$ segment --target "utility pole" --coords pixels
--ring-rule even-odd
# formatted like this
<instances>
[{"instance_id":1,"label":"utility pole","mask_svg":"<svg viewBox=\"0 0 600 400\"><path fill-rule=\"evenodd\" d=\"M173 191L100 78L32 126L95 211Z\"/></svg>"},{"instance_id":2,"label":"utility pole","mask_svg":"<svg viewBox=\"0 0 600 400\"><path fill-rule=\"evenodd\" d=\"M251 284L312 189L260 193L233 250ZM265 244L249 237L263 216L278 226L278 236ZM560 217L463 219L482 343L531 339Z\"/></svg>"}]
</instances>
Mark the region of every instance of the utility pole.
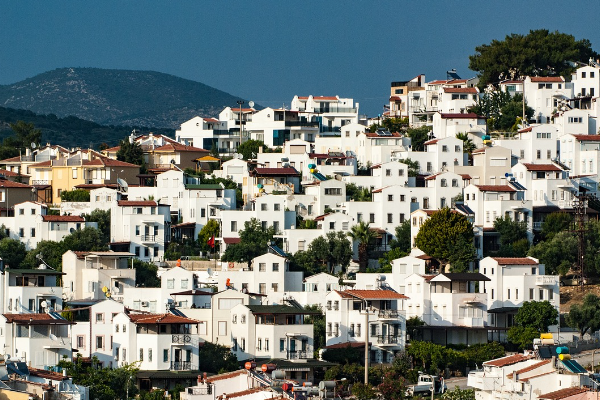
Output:
<instances>
[{"instance_id":1,"label":"utility pole","mask_svg":"<svg viewBox=\"0 0 600 400\"><path fill-rule=\"evenodd\" d=\"M585 249L585 217L587 213L588 202L595 199L594 195L581 192L575 196L573 203L573 208L575 212L575 227L574 231L577 235L578 241L578 256L577 265L573 267L574 273L574 279L576 279L581 290L584 290L585 278L585 267L584 263Z\"/></svg>"},{"instance_id":2,"label":"utility pole","mask_svg":"<svg viewBox=\"0 0 600 400\"><path fill-rule=\"evenodd\" d=\"M243 116L242 105L246 102L243 100L238 100L237 103L238 104L240 109L239 111L239 115L240 133L240 141L239 145L241 145L243 140L243 136L242 138L243 132L243 128L242 130L243 125L242 124L243 120Z\"/></svg>"}]
</instances>

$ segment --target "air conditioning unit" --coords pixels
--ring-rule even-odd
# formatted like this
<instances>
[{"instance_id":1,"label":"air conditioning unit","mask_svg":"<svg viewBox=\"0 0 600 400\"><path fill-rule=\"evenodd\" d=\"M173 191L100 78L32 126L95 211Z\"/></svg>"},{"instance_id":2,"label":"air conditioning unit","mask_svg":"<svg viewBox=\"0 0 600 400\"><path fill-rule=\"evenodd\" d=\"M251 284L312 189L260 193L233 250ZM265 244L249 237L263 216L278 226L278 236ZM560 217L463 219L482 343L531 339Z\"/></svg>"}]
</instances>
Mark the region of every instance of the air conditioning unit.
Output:
<instances>
[{"instance_id":1,"label":"air conditioning unit","mask_svg":"<svg viewBox=\"0 0 600 400\"><path fill-rule=\"evenodd\" d=\"M149 302L147 301L142 301L141 304L142 307L147 307L149 306Z\"/></svg>"}]
</instances>

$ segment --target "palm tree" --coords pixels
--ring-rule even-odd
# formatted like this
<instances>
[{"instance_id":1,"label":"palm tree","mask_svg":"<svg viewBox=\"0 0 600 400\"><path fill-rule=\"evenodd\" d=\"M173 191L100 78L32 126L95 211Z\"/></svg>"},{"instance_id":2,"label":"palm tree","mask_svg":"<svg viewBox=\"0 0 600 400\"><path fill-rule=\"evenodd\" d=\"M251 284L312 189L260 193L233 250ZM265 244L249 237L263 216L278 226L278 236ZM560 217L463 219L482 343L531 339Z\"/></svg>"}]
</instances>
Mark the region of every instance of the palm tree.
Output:
<instances>
[{"instance_id":1,"label":"palm tree","mask_svg":"<svg viewBox=\"0 0 600 400\"><path fill-rule=\"evenodd\" d=\"M377 236L376 232L370 229L369 224L364 222L365 221L360 221L359 224L352 226L351 231L347 234L352 240L358 242L359 271L360 272L365 272L368 264L368 246Z\"/></svg>"}]
</instances>

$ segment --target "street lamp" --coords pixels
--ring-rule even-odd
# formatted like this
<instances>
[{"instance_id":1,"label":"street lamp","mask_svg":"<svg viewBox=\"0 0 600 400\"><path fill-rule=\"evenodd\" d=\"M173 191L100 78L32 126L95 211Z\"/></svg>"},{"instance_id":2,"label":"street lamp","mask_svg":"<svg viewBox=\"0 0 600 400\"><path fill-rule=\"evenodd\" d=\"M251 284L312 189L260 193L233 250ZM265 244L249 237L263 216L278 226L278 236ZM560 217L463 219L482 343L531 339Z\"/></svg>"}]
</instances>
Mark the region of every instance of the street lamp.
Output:
<instances>
[{"instance_id":1,"label":"street lamp","mask_svg":"<svg viewBox=\"0 0 600 400\"><path fill-rule=\"evenodd\" d=\"M345 377L338 380L333 381L335 382L334 389L334 400L336 397L336 392L337 382L342 382L347 380Z\"/></svg>"},{"instance_id":2,"label":"street lamp","mask_svg":"<svg viewBox=\"0 0 600 400\"><path fill-rule=\"evenodd\" d=\"M369 356L369 316L372 311L368 306L368 305L365 299L364 304L364 311L359 313L364 313L365 317L365 347L364 360L365 364L364 377L364 382L366 386L368 383Z\"/></svg>"}]
</instances>

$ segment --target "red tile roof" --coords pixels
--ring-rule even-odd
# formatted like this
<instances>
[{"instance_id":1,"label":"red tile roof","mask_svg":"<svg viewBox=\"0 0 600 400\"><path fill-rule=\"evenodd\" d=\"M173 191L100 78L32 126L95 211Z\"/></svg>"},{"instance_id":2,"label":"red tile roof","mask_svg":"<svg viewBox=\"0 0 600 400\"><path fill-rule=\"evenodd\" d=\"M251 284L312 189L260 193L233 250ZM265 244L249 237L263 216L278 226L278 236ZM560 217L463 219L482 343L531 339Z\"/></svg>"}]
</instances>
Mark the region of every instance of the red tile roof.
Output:
<instances>
[{"instance_id":1,"label":"red tile roof","mask_svg":"<svg viewBox=\"0 0 600 400\"><path fill-rule=\"evenodd\" d=\"M539 399L558 400L562 399L587 392L589 390L585 388L573 387L569 387L552 392L537 396Z\"/></svg>"},{"instance_id":2,"label":"red tile roof","mask_svg":"<svg viewBox=\"0 0 600 400\"><path fill-rule=\"evenodd\" d=\"M564 82L564 78L562 77L530 77L531 82Z\"/></svg>"},{"instance_id":3,"label":"red tile roof","mask_svg":"<svg viewBox=\"0 0 600 400\"><path fill-rule=\"evenodd\" d=\"M69 377L57 372L34 368L30 367L31 368L28 368L30 375L39 377L45 379L59 381L67 380L70 378Z\"/></svg>"},{"instance_id":4,"label":"red tile roof","mask_svg":"<svg viewBox=\"0 0 600 400\"><path fill-rule=\"evenodd\" d=\"M473 178L468 174L457 174L460 175L463 179L464 180L469 180Z\"/></svg>"},{"instance_id":5,"label":"red tile roof","mask_svg":"<svg viewBox=\"0 0 600 400\"><path fill-rule=\"evenodd\" d=\"M84 161L83 164L85 166L99 166L120 167L126 167L139 168L139 166L135 164L125 162L106 157L101 157L88 161Z\"/></svg>"},{"instance_id":6,"label":"red tile roof","mask_svg":"<svg viewBox=\"0 0 600 400\"><path fill-rule=\"evenodd\" d=\"M478 93L477 89L475 88L444 88L444 92L447 93L467 93L474 94Z\"/></svg>"},{"instance_id":7,"label":"red tile roof","mask_svg":"<svg viewBox=\"0 0 600 400\"><path fill-rule=\"evenodd\" d=\"M6 313L8 314L3 314L7 321L9 323L34 324L42 325L53 324L73 324L73 323L64 319L56 319L48 314L42 313L16 314Z\"/></svg>"},{"instance_id":8,"label":"red tile roof","mask_svg":"<svg viewBox=\"0 0 600 400\"><path fill-rule=\"evenodd\" d=\"M534 127L529 126L531 127L529 127L522 129L518 130L518 133L531 132L533 128Z\"/></svg>"},{"instance_id":9,"label":"red tile roof","mask_svg":"<svg viewBox=\"0 0 600 400\"><path fill-rule=\"evenodd\" d=\"M237 237L224 237L223 240L225 244L236 244L241 242L241 238Z\"/></svg>"},{"instance_id":10,"label":"red tile roof","mask_svg":"<svg viewBox=\"0 0 600 400\"><path fill-rule=\"evenodd\" d=\"M572 135L579 141L600 141L600 135L580 135L574 134L576 135Z\"/></svg>"},{"instance_id":11,"label":"red tile roof","mask_svg":"<svg viewBox=\"0 0 600 400\"><path fill-rule=\"evenodd\" d=\"M537 378L543 376L556 373L554 372L556 371L550 371L536 375L531 376L524 378L519 378L519 381L524 382L528 382L529 380ZM511 375L512 377L512 374L508 374Z\"/></svg>"},{"instance_id":12,"label":"red tile roof","mask_svg":"<svg viewBox=\"0 0 600 400\"><path fill-rule=\"evenodd\" d=\"M135 201L121 200L119 201L118 202L118 206L140 207L153 206L157 206L157 203L154 201Z\"/></svg>"},{"instance_id":13,"label":"red tile roof","mask_svg":"<svg viewBox=\"0 0 600 400\"><path fill-rule=\"evenodd\" d=\"M425 180L435 180L438 175L441 175L441 173L436 173L438 174L434 174L426 177Z\"/></svg>"},{"instance_id":14,"label":"red tile roof","mask_svg":"<svg viewBox=\"0 0 600 400\"><path fill-rule=\"evenodd\" d=\"M338 97L336 96L313 96L313 99L316 100L334 101L337 101L338 99Z\"/></svg>"},{"instance_id":15,"label":"red tile roof","mask_svg":"<svg viewBox=\"0 0 600 400\"><path fill-rule=\"evenodd\" d=\"M204 121L207 122L212 123L216 123L221 122L218 119L214 118L204 118Z\"/></svg>"},{"instance_id":16,"label":"red tile roof","mask_svg":"<svg viewBox=\"0 0 600 400\"><path fill-rule=\"evenodd\" d=\"M538 265L538 262L530 258L526 257L491 257L500 265Z\"/></svg>"},{"instance_id":17,"label":"red tile roof","mask_svg":"<svg viewBox=\"0 0 600 400\"><path fill-rule=\"evenodd\" d=\"M460 84L465 83L468 81L465 79L453 79L455 80L450 80L445 83L447 84Z\"/></svg>"},{"instance_id":18,"label":"red tile roof","mask_svg":"<svg viewBox=\"0 0 600 400\"><path fill-rule=\"evenodd\" d=\"M475 113L441 113L441 117L444 119L485 119L485 117L484 116L480 116Z\"/></svg>"},{"instance_id":19,"label":"red tile roof","mask_svg":"<svg viewBox=\"0 0 600 400\"><path fill-rule=\"evenodd\" d=\"M341 294L344 293L352 297L358 298L363 300L398 299L408 299L408 297L402 294L389 290L347 290L342 292L336 291Z\"/></svg>"},{"instance_id":20,"label":"red tile roof","mask_svg":"<svg viewBox=\"0 0 600 400\"><path fill-rule=\"evenodd\" d=\"M431 139L433 140L429 140L423 143L426 145L436 144L439 140L440 139Z\"/></svg>"},{"instance_id":21,"label":"red tile roof","mask_svg":"<svg viewBox=\"0 0 600 400\"><path fill-rule=\"evenodd\" d=\"M524 166L530 171L548 171L557 172L562 171L560 168L553 164L539 164L523 163Z\"/></svg>"},{"instance_id":22,"label":"red tile roof","mask_svg":"<svg viewBox=\"0 0 600 400\"><path fill-rule=\"evenodd\" d=\"M135 324L196 324L200 322L197 320L175 315L173 314L167 313L165 314L128 314L128 318Z\"/></svg>"},{"instance_id":23,"label":"red tile roof","mask_svg":"<svg viewBox=\"0 0 600 400\"><path fill-rule=\"evenodd\" d=\"M191 146L187 146L179 143L169 143L154 149L155 152L198 152L209 153L209 150L204 149Z\"/></svg>"},{"instance_id":24,"label":"red tile roof","mask_svg":"<svg viewBox=\"0 0 600 400\"><path fill-rule=\"evenodd\" d=\"M510 186L508 185L474 185L481 191L502 192L516 192L516 190Z\"/></svg>"},{"instance_id":25,"label":"red tile roof","mask_svg":"<svg viewBox=\"0 0 600 400\"><path fill-rule=\"evenodd\" d=\"M17 157L12 157L7 159L1 160L0 159L0 164L3 163L15 162L19 162L21 161L21 157L19 156L15 156Z\"/></svg>"},{"instance_id":26,"label":"red tile roof","mask_svg":"<svg viewBox=\"0 0 600 400\"><path fill-rule=\"evenodd\" d=\"M543 360L541 361L533 364L529 366L516 371L514 371L518 374L520 374L532 371L544 365L551 363L551 360ZM512 378L513 374L514 373L511 373L507 375L510 378Z\"/></svg>"},{"instance_id":27,"label":"red tile roof","mask_svg":"<svg viewBox=\"0 0 600 400\"><path fill-rule=\"evenodd\" d=\"M446 80L433 80L435 81L427 82L429 83L427 84L434 85L444 84L449 81Z\"/></svg>"},{"instance_id":28,"label":"red tile roof","mask_svg":"<svg viewBox=\"0 0 600 400\"><path fill-rule=\"evenodd\" d=\"M80 216L58 215L43 215L41 219L45 222L85 222L84 218Z\"/></svg>"},{"instance_id":29,"label":"red tile roof","mask_svg":"<svg viewBox=\"0 0 600 400\"><path fill-rule=\"evenodd\" d=\"M323 347L326 349L330 349L351 348L364 348L365 344L363 340L359 342L343 342L334 344L327 346Z\"/></svg>"},{"instance_id":30,"label":"red tile roof","mask_svg":"<svg viewBox=\"0 0 600 400\"><path fill-rule=\"evenodd\" d=\"M392 101L401 101L401 97L399 96L391 96L389 100Z\"/></svg>"},{"instance_id":31,"label":"red tile roof","mask_svg":"<svg viewBox=\"0 0 600 400\"><path fill-rule=\"evenodd\" d=\"M329 213L325 213L327 214L320 215L314 218L314 221L323 221L327 215L331 214Z\"/></svg>"},{"instance_id":32,"label":"red tile roof","mask_svg":"<svg viewBox=\"0 0 600 400\"><path fill-rule=\"evenodd\" d=\"M391 136L383 136L379 135L375 132L365 132L365 135L369 138L380 138L384 139L392 137L402 137L402 135L400 133L396 132L391 132Z\"/></svg>"},{"instance_id":33,"label":"red tile roof","mask_svg":"<svg viewBox=\"0 0 600 400\"><path fill-rule=\"evenodd\" d=\"M248 371L244 369L241 369L236 371L215 375L207 378L206 381L209 382L213 382L221 380L233 378L242 375L247 375Z\"/></svg>"},{"instance_id":34,"label":"red tile roof","mask_svg":"<svg viewBox=\"0 0 600 400\"><path fill-rule=\"evenodd\" d=\"M0 187L7 188L17 188L30 189L33 187L32 186L12 181L4 179L0 179Z\"/></svg>"},{"instance_id":35,"label":"red tile roof","mask_svg":"<svg viewBox=\"0 0 600 400\"><path fill-rule=\"evenodd\" d=\"M7 170L0 169L0 175L3 175L7 177L28 176L30 175L23 174L19 174L19 173Z\"/></svg>"},{"instance_id":36,"label":"red tile roof","mask_svg":"<svg viewBox=\"0 0 600 400\"><path fill-rule=\"evenodd\" d=\"M42 162L41 162L30 165L30 167L36 168L37 167L51 167L51 165L52 161L50 160Z\"/></svg>"},{"instance_id":37,"label":"red tile roof","mask_svg":"<svg viewBox=\"0 0 600 400\"><path fill-rule=\"evenodd\" d=\"M517 354L509 356L489 361L482 363L486 366L501 367L507 366L530 359L533 356L526 356L522 354Z\"/></svg>"},{"instance_id":38,"label":"red tile roof","mask_svg":"<svg viewBox=\"0 0 600 400\"><path fill-rule=\"evenodd\" d=\"M216 397L218 400L222 400L227 399L239 397L246 396L254 393L266 391L271 391L270 387L256 387L252 388L237 392L229 393L221 395L217 395ZM272 394L275 395L275 393Z\"/></svg>"},{"instance_id":39,"label":"red tile roof","mask_svg":"<svg viewBox=\"0 0 600 400\"><path fill-rule=\"evenodd\" d=\"M295 176L299 175L295 168L291 167L287 167L283 168L256 168L252 171L257 175L262 175L283 176Z\"/></svg>"}]
</instances>

